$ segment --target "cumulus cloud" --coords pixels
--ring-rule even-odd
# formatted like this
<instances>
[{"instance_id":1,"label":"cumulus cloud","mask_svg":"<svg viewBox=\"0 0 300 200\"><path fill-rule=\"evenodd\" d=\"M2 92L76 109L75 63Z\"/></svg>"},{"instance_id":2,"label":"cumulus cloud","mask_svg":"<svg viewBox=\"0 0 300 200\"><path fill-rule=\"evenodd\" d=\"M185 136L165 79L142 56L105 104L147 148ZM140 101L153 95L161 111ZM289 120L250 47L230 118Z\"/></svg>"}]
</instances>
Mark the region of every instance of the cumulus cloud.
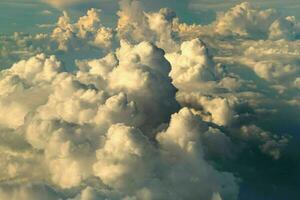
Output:
<instances>
[{"instance_id":1,"label":"cumulus cloud","mask_svg":"<svg viewBox=\"0 0 300 200\"><path fill-rule=\"evenodd\" d=\"M253 36L264 37L264 34L267 34L268 28L277 17L277 14L275 10L271 9L261 11L254 8L248 3L243 3L234 7L223 15L220 15L216 21L216 32L220 34L225 35L236 34L240 36Z\"/></svg>"},{"instance_id":2,"label":"cumulus cloud","mask_svg":"<svg viewBox=\"0 0 300 200\"><path fill-rule=\"evenodd\" d=\"M39 24L38 27L48 29L48 33L27 34L20 32L16 32L11 35L6 35L0 36L0 54L2 58L0 61L0 68L2 69L10 67L16 62L23 59L27 59L38 54L42 54L55 55L63 60L64 63L69 66L74 64L75 59L93 58L100 55L105 55L112 47L114 39L114 29L103 26L100 16L101 10L93 8L87 11L86 15L79 17L77 21L73 23L67 12L63 11L56 24Z\"/></svg>"},{"instance_id":3,"label":"cumulus cloud","mask_svg":"<svg viewBox=\"0 0 300 200\"><path fill-rule=\"evenodd\" d=\"M203 83L217 80L216 67L208 52L206 45L202 41L198 39L193 40L184 42L181 45L180 54L176 53L171 53L166 55L166 57L171 64L172 68L170 75L173 79L173 82L176 87L181 89L185 87L189 87L196 83Z\"/></svg>"},{"instance_id":4,"label":"cumulus cloud","mask_svg":"<svg viewBox=\"0 0 300 200\"><path fill-rule=\"evenodd\" d=\"M207 125L203 122L187 108L183 108L182 110L172 116L169 126L164 133L163 131L157 135L157 139L165 151L165 156L170 157L170 161L167 157L165 159L174 164L169 173L168 178L170 179L171 185L184 185L184 188L178 186L177 194L183 199L187 198L196 199L196 198L211 199L217 193L221 194L222 198L227 199L236 198L237 192L237 187L235 183L235 178L230 173L221 173L212 168L203 158L204 156L202 138L204 134L208 129ZM205 186L197 190L197 184ZM194 194L189 194L188 188L192 190Z\"/></svg>"},{"instance_id":5,"label":"cumulus cloud","mask_svg":"<svg viewBox=\"0 0 300 200\"><path fill-rule=\"evenodd\" d=\"M58 48L63 50L67 50L70 48L83 48L80 46L86 44L81 40L87 40L91 41L87 44L107 48L111 46L111 42L113 35L111 28L107 28L100 24L100 10L94 9L90 9L85 16L80 17L76 24L71 24L70 19L67 13L63 11L63 16L58 19L57 26L53 31L51 37L53 39L58 42Z\"/></svg>"},{"instance_id":6,"label":"cumulus cloud","mask_svg":"<svg viewBox=\"0 0 300 200\"><path fill-rule=\"evenodd\" d=\"M210 24L206 25L188 25L184 23L180 23L175 26L175 30L179 32L179 34L183 36L188 37L195 35L219 37L232 38L232 37L254 39L266 39L277 40L281 39L290 40L295 40L299 32L299 24L296 20L294 16L285 16L280 13L274 9L262 9L248 2L244 2L239 4L224 12L218 12L217 15L216 20Z\"/></svg>"},{"instance_id":7,"label":"cumulus cloud","mask_svg":"<svg viewBox=\"0 0 300 200\"><path fill-rule=\"evenodd\" d=\"M169 117L179 108L175 99L175 90L168 75L171 69L170 65L164 57L163 51L150 43L144 42L137 45L131 45L123 41L115 56L110 54L101 60L90 61L101 68L101 62L110 60L111 70L98 73L89 70L88 61L81 63L78 74L61 71L61 64L54 56L48 57L42 54L15 64L12 68L2 71L2 77L16 76L15 84L27 84L19 89L7 83L0 101L4 101L11 95L28 95L33 103L28 105L23 101L13 103L22 105L23 110L10 109L10 113L19 117L18 121L9 121L1 125L16 134L19 129L26 151L30 152L31 157L19 160L20 164L12 164L12 160L8 159L4 161L3 170L10 170L10 178L18 180L19 176L30 167L29 163L42 162L36 167L46 170L45 174L36 174L26 178L29 184L31 179L42 180L45 175L56 188L61 190L78 187L84 183L87 187L75 198L90 198L84 196L103 195L93 190L87 180L98 177L100 186L95 187L99 189L113 188L114 192L108 195L142 199L172 198L178 195L182 198L196 198L200 197L211 198L216 192L226 199L236 198L238 188L235 178L232 174L220 172L205 161L201 148L200 138L203 133L208 131L208 125L186 108L174 115L166 132L160 132L157 137L157 141L161 145L161 149L152 144L162 123L168 123ZM173 134L180 134L185 142L180 146L169 147L169 143L173 143ZM30 189L20 187L28 198L38 199L40 194ZM183 156L178 160L181 166L169 169L177 160L169 159L178 151ZM188 193L209 180L210 184L202 190L195 193ZM92 77L100 77L104 84L97 85L93 84ZM198 127L184 140L185 135L194 124ZM174 174L183 171L182 178L178 179ZM182 185L182 180L190 186L178 190ZM17 199L19 189L11 190ZM190 149L189 144L195 143L195 149ZM15 148L17 158L22 155ZM5 190L3 195L10 195L10 191ZM57 194L49 194L51 200ZM182 125L176 121L187 121ZM190 180L191 176L195 176L195 180ZM130 81L141 83L136 85ZM8 110L2 109L2 114ZM85 73L86 78L81 81ZM31 94L35 89L37 93ZM167 155L165 151L170 151ZM18 106L10 105L15 108ZM175 127L179 126L177 131Z\"/></svg>"},{"instance_id":8,"label":"cumulus cloud","mask_svg":"<svg viewBox=\"0 0 300 200\"><path fill-rule=\"evenodd\" d=\"M118 12L119 20L118 18L117 30L119 38L128 40L132 42L150 41L150 42L154 43L159 47L163 49L168 52L172 52L178 48L178 44L176 42L176 36L173 31L173 23L176 19L176 13L171 10L166 8L162 9L158 12L148 13L144 12L140 1L132 0L125 0L120 2L120 11Z\"/></svg>"},{"instance_id":9,"label":"cumulus cloud","mask_svg":"<svg viewBox=\"0 0 300 200\"><path fill-rule=\"evenodd\" d=\"M140 187L147 179L151 178L151 169L153 164L150 162L155 162L154 151L147 138L137 129L120 124L116 124L109 128L104 146L96 152L97 162L93 165L93 169L96 176L99 176L104 183L114 188L127 193L135 192L136 188Z\"/></svg>"}]
</instances>

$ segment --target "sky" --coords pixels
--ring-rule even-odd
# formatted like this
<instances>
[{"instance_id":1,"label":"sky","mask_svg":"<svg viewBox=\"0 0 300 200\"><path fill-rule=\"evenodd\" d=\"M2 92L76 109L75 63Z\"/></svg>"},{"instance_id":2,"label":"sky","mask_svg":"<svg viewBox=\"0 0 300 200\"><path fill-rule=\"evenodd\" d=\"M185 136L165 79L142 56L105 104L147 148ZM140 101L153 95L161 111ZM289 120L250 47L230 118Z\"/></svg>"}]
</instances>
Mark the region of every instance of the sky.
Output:
<instances>
[{"instance_id":1,"label":"sky","mask_svg":"<svg viewBox=\"0 0 300 200\"><path fill-rule=\"evenodd\" d=\"M72 3L67 6L60 6L58 9L57 4L51 4L51 0L48 1L44 0L2 0L0 3L1 14L0 15L0 23L3 24L0 28L1 33L12 33L16 31L33 32L38 31L37 24L44 24L55 23L56 18L57 18L62 10L66 9L73 13L73 15L78 17L85 12L88 8L95 7L99 8L103 10L103 21L107 24L111 25L117 22L115 14L118 8L117 0L84 0ZM178 1L174 0L153 0L149 1L143 0L145 10L155 10L164 7L168 7L176 11L183 21L190 23L200 23L205 24L214 20L216 16L216 12L224 11L237 4L243 2L242 0L182 0ZM276 0L266 0L262 1L254 0L249 1L250 2L263 8L274 8L286 15L292 15L300 18L299 10L300 4L299 0L288 0L284 1ZM51 15L43 13L44 10L51 11Z\"/></svg>"},{"instance_id":2,"label":"sky","mask_svg":"<svg viewBox=\"0 0 300 200\"><path fill-rule=\"evenodd\" d=\"M247 2L236 0L73 0L1 0L0 8L0 200L170 200L298 200L300 195L300 134L300 0L251 0Z\"/></svg>"}]
</instances>

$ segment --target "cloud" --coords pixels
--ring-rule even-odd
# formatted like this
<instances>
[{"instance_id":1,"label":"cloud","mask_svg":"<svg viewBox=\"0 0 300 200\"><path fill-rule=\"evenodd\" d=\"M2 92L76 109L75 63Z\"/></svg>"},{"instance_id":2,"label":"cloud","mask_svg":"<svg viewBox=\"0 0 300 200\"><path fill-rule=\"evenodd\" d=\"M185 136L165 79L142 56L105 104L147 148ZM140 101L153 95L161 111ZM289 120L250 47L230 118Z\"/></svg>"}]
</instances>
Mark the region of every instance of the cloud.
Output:
<instances>
[{"instance_id":1,"label":"cloud","mask_svg":"<svg viewBox=\"0 0 300 200\"><path fill-rule=\"evenodd\" d=\"M193 39L195 40L183 42L181 45L181 54L175 53L167 54L166 57L171 64L172 68L170 75L173 79L174 85L178 88L190 87L196 83L203 83L216 80L217 79L216 68L214 63L211 58L205 45L202 41L198 39Z\"/></svg>"},{"instance_id":2,"label":"cloud","mask_svg":"<svg viewBox=\"0 0 300 200\"><path fill-rule=\"evenodd\" d=\"M178 187L178 188L176 193L182 198L198 198L211 199L215 193L219 193L224 199L235 199L237 196L237 187L235 178L231 175L232 174L219 172L212 168L203 158L204 155L203 150L203 145L201 141L201 137L208 129L207 125L194 115L191 111L184 107L182 110L175 114L173 114L169 126L164 133L163 131L157 135L157 139L166 152L165 155L171 157L170 162L174 164L169 173L168 177L173 185L180 185L185 187ZM196 189L198 184L207 186ZM189 190L193 191L191 195ZM192 177L194 178L187 178Z\"/></svg>"},{"instance_id":3,"label":"cloud","mask_svg":"<svg viewBox=\"0 0 300 200\"><path fill-rule=\"evenodd\" d=\"M81 0L43 0L47 3L48 3L53 6L58 8L62 8L71 6L85 2Z\"/></svg>"},{"instance_id":4,"label":"cloud","mask_svg":"<svg viewBox=\"0 0 300 200\"><path fill-rule=\"evenodd\" d=\"M292 40L296 39L298 34L299 26L297 22L293 16L285 16L280 13L274 9L263 9L247 2L243 2L243 3L236 5L227 11L223 12L218 12L217 16L215 21L208 25L198 25L188 26L184 24L180 24L178 27L181 34L194 34L196 33L200 35L214 35L214 37L238 37L256 39L268 39L277 40L281 39ZM211 34L212 31L215 34Z\"/></svg>"},{"instance_id":5,"label":"cloud","mask_svg":"<svg viewBox=\"0 0 300 200\"><path fill-rule=\"evenodd\" d=\"M0 165L0 199L57 199L80 200L105 199L128 200L184 199L227 200L240 199L253 189L253 195L273 197L287 191L296 200L298 191L293 187L300 185L294 180L298 175L299 154L295 150L298 142L299 116L299 43L297 37L297 22L294 17L281 15L273 9L262 10L244 2L217 16L216 22L206 25L190 25L181 22L174 12L167 8L146 12L139 1L125 1L120 2L119 18L116 27L107 27L102 24L99 9L89 9L85 15L72 22L70 14L64 12L50 33L32 35L19 33L9 36L0 36L3 47L0 52L3 57L0 62L4 69L0 71L0 157L2 161ZM264 194L257 191L258 184Z\"/></svg>"},{"instance_id":6,"label":"cloud","mask_svg":"<svg viewBox=\"0 0 300 200\"><path fill-rule=\"evenodd\" d=\"M268 28L277 17L277 14L275 10L270 9L262 11L257 10L250 5L252 4L246 3L241 4L234 7L223 15L219 16L216 22L216 32L223 35L234 34L241 36L264 37L264 34L268 34L266 28Z\"/></svg>"},{"instance_id":7,"label":"cloud","mask_svg":"<svg viewBox=\"0 0 300 200\"><path fill-rule=\"evenodd\" d=\"M182 167L168 170L174 163L168 160L168 156L163 154L165 143L160 135L157 139L163 149L157 149L151 141L155 139L160 124L168 122L172 113L176 112L179 106L175 100L175 87L171 85L171 80L168 76L171 66L164 57L164 51L147 42L134 45L121 41L121 45L115 54L111 54L99 60L83 61L79 64L79 70L75 73L63 72L59 61L53 56L48 57L43 54L18 62L8 69L1 72L4 90L0 101L4 102L16 95L24 96L18 101L13 101L10 107L0 110L2 114L9 110L11 115L18 116L17 121L3 121L1 126L15 132L20 129L27 151L31 152L33 161L20 159L20 165L12 165L12 160L6 160L3 168L11 171L10 178L16 180L31 166L28 162L34 163L43 160L36 167L44 169L45 173L29 176L26 180L31 183L30 179L41 180L45 177L57 188L61 190L79 187L82 183L89 188L88 180L99 176L101 188L110 187L115 191L112 195L129 196L144 199L149 197L156 198L172 198L172 194L165 191L171 190L184 198L189 196L194 187L178 190L182 182L171 174L190 169L185 159L181 160ZM205 189L193 194L192 198L205 197L210 198L214 193L235 198L237 194L237 186L233 175L217 171L202 158L198 161L190 161L195 168L203 166L211 171L209 175L197 170L188 172L181 179L191 186L200 184L205 181L204 175L212 178L211 185ZM24 193L31 198L38 198L39 193L35 194L26 189ZM218 179L228 182L229 188L225 189L219 185ZM77 191L78 197L86 196L89 190ZM192 141L198 138L197 134L201 134L202 129L196 129ZM199 175L199 179L193 181L186 177ZM159 132L159 135L173 134L173 127L164 134ZM177 123L175 115L171 121L170 127ZM103 84L93 84L97 77ZM16 77L13 82L7 81L11 76ZM186 126L193 126L190 121L188 119ZM182 113L191 112L187 110L180 111L179 117ZM25 102L24 95L32 100ZM185 133L187 128L178 129ZM206 126L204 122L198 121L202 126ZM173 182L172 187L168 186L169 181ZM186 149L182 153L189 155ZM190 113L192 118L198 118ZM17 153L17 158L23 154ZM41 153L34 153L37 149ZM195 149L196 156L199 151ZM6 189L4 195L8 194Z\"/></svg>"},{"instance_id":8,"label":"cloud","mask_svg":"<svg viewBox=\"0 0 300 200\"><path fill-rule=\"evenodd\" d=\"M112 34L112 30L101 25L99 15L101 10L94 9L90 9L85 16L80 17L76 24L70 24L70 18L66 12L64 12L62 17L60 17L57 23L57 27L55 27L52 33L51 38L58 42L58 48L62 50L67 50L70 48L80 48L80 46L86 44L82 41L86 39L90 40L89 44L93 46L100 47L108 48L111 46Z\"/></svg>"},{"instance_id":9,"label":"cloud","mask_svg":"<svg viewBox=\"0 0 300 200\"><path fill-rule=\"evenodd\" d=\"M44 10L40 13L43 15L52 15L53 13L49 10Z\"/></svg>"},{"instance_id":10,"label":"cloud","mask_svg":"<svg viewBox=\"0 0 300 200\"><path fill-rule=\"evenodd\" d=\"M74 64L74 59L95 58L95 56L103 55L109 51L113 44L114 38L114 31L110 28L103 26L100 17L100 10L96 9L89 9L85 15L79 18L77 22L71 23L70 18L67 12L63 12L63 16L59 18L57 23L53 24L40 24L35 27L47 28L50 33L24 34L26 33L16 32L12 35L2 35L0 41L0 55L4 58L0 60L0 69L11 67L11 65L20 60L29 58L38 54L42 54L55 55L59 58L63 59L65 66L72 68Z\"/></svg>"},{"instance_id":11,"label":"cloud","mask_svg":"<svg viewBox=\"0 0 300 200\"><path fill-rule=\"evenodd\" d=\"M2 125L13 130L20 129L29 149L34 154L36 148L42 151L38 156L33 156L34 161L38 158L43 160L39 167L44 168L48 175L40 174L35 175L35 179L40 180L46 175L56 188L65 189L77 187L94 176L99 178L103 184L113 188L116 194L125 195L143 199L150 195L154 198L172 198L171 194L166 193L169 181L174 182L169 189L177 193L183 198L188 197L190 193L185 190L189 188L178 190L182 183L171 174L189 167L185 163L185 159L181 160L183 169L175 168L169 171L168 167L173 165L163 154L163 150L156 149L151 140L155 139L155 130L161 123L168 122L169 116L176 111L178 105L175 100L175 91L168 76L170 69L169 63L165 59L162 50L146 42L141 43L135 46L122 42L115 56L109 55L102 60L110 61L113 66L110 71L89 74L89 71L78 71L78 75L60 71L60 63L54 56L48 57L42 54L15 64L12 68L2 71L2 76L9 76L13 75L19 78L15 80L17 84L23 80L29 86L22 88L19 92L30 96L34 105L25 107L22 115L11 109L12 114L20 116L18 123L8 123ZM208 188L193 194L193 198L202 197L210 197L215 192L219 192L224 198L228 195L235 198L237 194L237 188L234 177L229 174L216 171L202 159L198 161L191 161L195 168L202 166L211 170L211 178L217 176ZM12 168L11 160L7 160L3 167L12 171L11 178L18 179L18 174L28 170L29 165L27 160L22 161L25 165L16 165ZM99 88L80 81L79 73L82 77L84 72L88 76L102 76L107 83ZM205 173L197 170L189 172L186 176L198 174L200 180L193 181L183 178L191 186L203 182L202 177ZM158 142L162 143L162 149L166 145L162 138L173 133L173 127L164 134L159 132ZM228 182L232 188L225 189L218 185L218 178ZM29 95L35 90L39 91L40 87L47 91L40 101L41 95ZM24 193L31 198L38 198L39 193L33 193L26 189ZM16 94L16 91L7 90L1 98L3 102L9 93ZM124 81L113 77L121 74L125 77L134 76ZM171 121L170 128L177 124L175 115ZM138 87L128 81L132 79L141 83ZM179 118L187 112L191 112L187 110L180 111ZM88 190L81 193L78 197L87 195ZM196 129L194 134L201 133L202 129ZM157 117L150 124L147 119ZM156 175L156 170L162 170L161 175ZM190 121L188 119L186 126L193 126ZM200 125L206 127L204 122L198 121ZM189 155L186 148L182 153ZM183 124L182 133L186 132ZM198 119L190 113L190 117ZM135 73L142 74L136 77ZM137 94L137 91L146 93ZM193 140L199 138L195 135ZM166 165L165 169L159 168ZM113 61L118 58L118 62ZM191 139L187 138L187 143ZM157 187L162 184L162 188ZM9 191L5 191L4 196Z\"/></svg>"},{"instance_id":12,"label":"cloud","mask_svg":"<svg viewBox=\"0 0 300 200\"><path fill-rule=\"evenodd\" d=\"M216 0L208 2L201 0L191 0L189 3L189 8L193 10L212 9L217 10L217 11L229 9L231 7L235 5L244 2L241 0L229 0L225 2L218 0ZM264 7L268 7L285 8L289 8L291 4L292 5L296 7L299 5L299 2L298 2L294 0L289 0L285 2L275 0L258 1L260 0L250 0L246 2L248 2L254 5Z\"/></svg>"},{"instance_id":13,"label":"cloud","mask_svg":"<svg viewBox=\"0 0 300 200\"><path fill-rule=\"evenodd\" d=\"M116 124L109 128L104 146L96 152L97 158L97 162L93 165L93 169L96 176L99 176L104 183L114 188L129 194L144 183L143 182L151 177L151 162L155 162L154 152L147 138L138 130L131 127L127 127L121 124Z\"/></svg>"},{"instance_id":14,"label":"cloud","mask_svg":"<svg viewBox=\"0 0 300 200\"><path fill-rule=\"evenodd\" d=\"M135 42L148 41L155 43L158 47L162 48L166 51L171 52L177 49L178 47L175 36L173 34L172 27L176 16L175 12L174 12L169 9L162 9L158 12L152 13L147 13L142 10L142 5L140 1L132 0L125 0L120 2L120 11L118 11L119 21L118 19L117 29L118 35L120 39L125 39L131 42Z\"/></svg>"},{"instance_id":15,"label":"cloud","mask_svg":"<svg viewBox=\"0 0 300 200\"><path fill-rule=\"evenodd\" d=\"M59 199L59 195L49 186L41 184L28 184L26 185L12 185L14 186L8 185L1 185L0 188L0 199L9 199L7 198L14 200L20 199L20 198L25 200L40 199L42 198L46 200L57 200Z\"/></svg>"}]
</instances>

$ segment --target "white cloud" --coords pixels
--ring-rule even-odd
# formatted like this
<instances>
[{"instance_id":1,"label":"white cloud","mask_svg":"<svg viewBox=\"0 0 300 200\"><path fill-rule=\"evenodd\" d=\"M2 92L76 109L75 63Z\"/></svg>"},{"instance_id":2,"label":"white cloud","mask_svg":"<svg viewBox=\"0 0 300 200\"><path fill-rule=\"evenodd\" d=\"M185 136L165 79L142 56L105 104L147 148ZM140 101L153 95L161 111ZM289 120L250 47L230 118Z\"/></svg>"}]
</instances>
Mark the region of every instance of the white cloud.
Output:
<instances>
[{"instance_id":1,"label":"white cloud","mask_svg":"<svg viewBox=\"0 0 300 200\"><path fill-rule=\"evenodd\" d=\"M82 46L86 46L90 45L92 46L108 48L111 46L111 42L113 35L112 30L103 26L100 22L100 10L92 8L93 9L88 10L86 15L79 18L77 22L72 24L68 15L64 10L62 18L61 16L57 23L57 27L55 27L50 37L58 43L58 48L62 50L67 50L75 48L75 49L82 48ZM88 40L87 44L83 40Z\"/></svg>"},{"instance_id":2,"label":"white cloud","mask_svg":"<svg viewBox=\"0 0 300 200\"><path fill-rule=\"evenodd\" d=\"M173 83L177 88L181 89L185 89L185 87L193 87L193 85L199 83L199 84L207 82L214 81L217 79L216 68L214 63L211 58L205 45L202 41L198 39L193 40L184 42L181 45L181 49L180 54L176 53L167 54L166 57L171 64L172 68L170 75L173 79Z\"/></svg>"},{"instance_id":3,"label":"white cloud","mask_svg":"<svg viewBox=\"0 0 300 200\"><path fill-rule=\"evenodd\" d=\"M202 149L189 149L189 144L195 142L200 148L201 144L200 134L208 131L206 123L186 109L173 116L169 128L164 132L159 133L158 142L162 150L152 143L156 136L158 128L162 123L168 123L169 118L179 107L175 99L175 89L168 75L171 69L170 65L164 57L164 51L145 41L135 46L121 40L121 46L115 54L109 54L101 59L78 62L79 70L75 73L61 71L61 63L53 56L48 57L42 54L14 64L12 68L2 71L1 78L3 89L0 98L0 102L7 102L10 107L4 105L0 111L2 115L9 110L11 114L6 116L7 121L2 121L3 128L9 128L15 134L20 131L20 136L30 153L26 159L22 158L25 154L15 153L19 163L14 162L10 159L6 159L2 168L9 171L9 177L0 177L19 181L18 177L26 178L29 183L33 180L41 180L46 179L48 183L61 190L76 188L82 185L89 188L89 180L99 176L99 186L91 187L104 192L97 192L92 189L81 190L75 189L78 198L87 198L95 196L103 196L121 198L155 199L159 198L170 199L176 194L183 198L211 197L216 192L227 198L235 198L237 194L237 186L233 175L217 171L205 161ZM177 140L171 136L175 133L186 134L194 122L200 126L185 139L181 150L175 146L175 151L182 151L187 156L197 160L187 160L183 157L179 159L180 167L173 168L174 162L164 151L170 151L170 157L174 153L172 148L165 144L165 140ZM24 172L32 168L30 163L35 163L42 162L35 166L41 173L24 176ZM26 189L25 194L29 198L38 199L40 194ZM173 127L187 114L186 123L176 131ZM209 180L210 185L200 191L196 191L196 187ZM177 179L173 174L183 170L182 178ZM8 101L16 95L23 97L18 101ZM106 193L104 185L114 189L111 193ZM182 179L189 187L182 188ZM6 189L2 195L9 195L10 191ZM186 162L190 163L195 170L190 172L190 166ZM9 115L18 116L17 121L8 121L16 118ZM209 170L208 174L196 168ZM190 176L199 177L194 180L190 180ZM204 151L214 152L212 148ZM171 138L165 138L169 133ZM229 185L224 189L223 184ZM168 194L167 190L174 191ZM100 81L97 85L97 77ZM28 103L24 98L28 98ZM6 152L3 157L7 156Z\"/></svg>"},{"instance_id":4,"label":"white cloud","mask_svg":"<svg viewBox=\"0 0 300 200\"><path fill-rule=\"evenodd\" d=\"M142 10L141 3L140 1L130 0L124 0L120 2L120 11L117 12L119 17L117 26L117 30L119 38L133 42L149 41L155 44L159 47L164 49L167 52L173 52L178 49L178 45L175 38L172 30L173 22L176 18L176 13L168 9L161 9L159 12L147 13Z\"/></svg>"},{"instance_id":5,"label":"white cloud","mask_svg":"<svg viewBox=\"0 0 300 200\"><path fill-rule=\"evenodd\" d=\"M49 10L44 10L40 13L43 15L52 15L53 13Z\"/></svg>"},{"instance_id":6,"label":"white cloud","mask_svg":"<svg viewBox=\"0 0 300 200\"><path fill-rule=\"evenodd\" d=\"M231 37L245 38L258 39L265 39L280 40L278 39L294 40L299 33L298 23L293 16L285 16L280 13L274 9L263 9L248 2L244 2L234 6L227 11L217 13L216 20L210 24L206 25L197 25L177 24L175 30L179 31L179 35L184 36L192 36L196 34L199 36L227 37L228 39Z\"/></svg>"},{"instance_id":7,"label":"white cloud","mask_svg":"<svg viewBox=\"0 0 300 200\"><path fill-rule=\"evenodd\" d=\"M243 3L236 6L227 12L223 14L219 15L216 21L216 32L220 34L225 35L237 34L238 36L253 37L266 37L265 34L268 34L268 28L276 19L278 15L275 10L271 9L261 11L254 8L248 3Z\"/></svg>"},{"instance_id":8,"label":"white cloud","mask_svg":"<svg viewBox=\"0 0 300 200\"><path fill-rule=\"evenodd\" d=\"M117 124L110 127L107 133L105 142L103 148L97 150L97 161L93 167L95 175L100 177L103 182L109 186L129 194L135 191L139 187L144 184L146 180L150 178L151 168L152 163L155 163L154 151L147 138L138 130L131 127L127 127L121 124Z\"/></svg>"},{"instance_id":9,"label":"white cloud","mask_svg":"<svg viewBox=\"0 0 300 200\"><path fill-rule=\"evenodd\" d=\"M85 1L82 0L43 0L47 3L48 3L53 6L59 8L69 7L70 6L82 3L83 2ZM89 1L91 0L87 0Z\"/></svg>"},{"instance_id":10,"label":"white cloud","mask_svg":"<svg viewBox=\"0 0 300 200\"><path fill-rule=\"evenodd\" d=\"M232 200L238 198L240 177L247 184L252 185L249 175L257 182L269 183L277 174L256 177L247 169L262 170L266 167L255 159L263 157L271 165L283 162L292 139L282 133L297 130L299 110L299 45L297 38L297 21L292 17L283 17L273 10L259 10L246 3L238 5L218 17L215 22L207 26L182 24L171 9L162 9L157 12L144 12L139 1L121 1L117 28L109 28L102 25L99 9L92 9L73 23L67 13L63 13L51 34L26 35L18 33L9 37L1 37L5 48L1 48L0 53L5 59L2 63L10 63L22 59L0 73L0 157L2 161L0 165L0 199L41 199L41 194L46 199L92 200L97 199L135 200L178 199ZM67 6L70 2L63 5L56 1L56 6ZM106 56L100 55L107 51ZM245 165L241 160L247 160ZM45 56L54 54L58 56Z\"/></svg>"},{"instance_id":11,"label":"white cloud","mask_svg":"<svg viewBox=\"0 0 300 200\"><path fill-rule=\"evenodd\" d=\"M166 131L158 134L157 139L162 147L162 149L166 151L164 159L168 160L172 166L168 172L168 178L171 184L171 185L179 187L174 191L183 199L188 198L197 199L195 198L211 199L216 192L220 193L222 198L227 199L237 199L237 186L235 182L235 178L229 173L225 173L217 171L204 160L203 145L201 138L201 135L205 133L208 129L207 125L203 122L189 110L187 108L183 108L182 110L172 116L169 126ZM201 185L204 186L200 188L196 185Z\"/></svg>"}]
</instances>

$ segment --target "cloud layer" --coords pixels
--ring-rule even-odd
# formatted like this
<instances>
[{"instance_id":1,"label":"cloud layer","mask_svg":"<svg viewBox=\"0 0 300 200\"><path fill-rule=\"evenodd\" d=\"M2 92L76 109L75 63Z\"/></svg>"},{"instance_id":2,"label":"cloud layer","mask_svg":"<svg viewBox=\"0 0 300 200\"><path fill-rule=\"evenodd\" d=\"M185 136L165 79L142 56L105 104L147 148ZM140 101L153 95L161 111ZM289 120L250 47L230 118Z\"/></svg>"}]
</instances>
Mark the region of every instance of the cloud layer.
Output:
<instances>
[{"instance_id":1,"label":"cloud layer","mask_svg":"<svg viewBox=\"0 0 300 200\"><path fill-rule=\"evenodd\" d=\"M294 16L283 16L273 9L260 9L248 3L242 3L219 15L215 21L207 25L188 24L182 23L176 13L165 7L156 12L145 12L139 1L125 0L120 2L117 27L108 28L102 24L99 10L93 8L73 23L68 13L64 12L49 34L28 35L16 32L13 36L0 36L5 47L1 48L0 97L0 199L49 200L67 199L72 200L111 199L135 200L186 199L220 200L249 199L249 193L259 200L264 195L277 200L288 194L291 200L298 196L299 154L297 150L300 107L298 93L300 88L299 57L299 25ZM58 8L78 1L50 1Z\"/></svg>"}]
</instances>

